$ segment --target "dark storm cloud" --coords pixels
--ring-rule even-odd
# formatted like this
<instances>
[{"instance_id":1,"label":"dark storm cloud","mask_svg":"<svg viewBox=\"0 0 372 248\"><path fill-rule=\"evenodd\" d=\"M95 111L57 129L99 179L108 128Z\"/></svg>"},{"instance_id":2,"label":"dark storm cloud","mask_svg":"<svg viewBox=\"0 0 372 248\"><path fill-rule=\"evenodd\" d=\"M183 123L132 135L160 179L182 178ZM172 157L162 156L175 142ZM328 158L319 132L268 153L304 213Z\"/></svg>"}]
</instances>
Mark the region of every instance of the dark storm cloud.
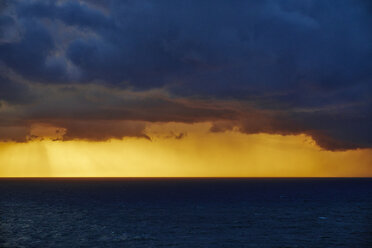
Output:
<instances>
[{"instance_id":1,"label":"dark storm cloud","mask_svg":"<svg viewBox=\"0 0 372 248\"><path fill-rule=\"evenodd\" d=\"M121 139L124 137L141 137L151 140L144 132L146 124L145 122L133 121L113 121L109 120L87 121L79 121L70 120L68 121L54 121L50 127L50 128L56 137L59 134L58 140L71 140L78 139L99 141L103 141L111 139ZM38 125L34 125L31 129L31 135L33 135L33 138L40 138L34 133L40 128L39 135L42 139L49 134L43 134L43 130L48 129L44 127L38 128Z\"/></svg>"},{"instance_id":2,"label":"dark storm cloud","mask_svg":"<svg viewBox=\"0 0 372 248\"><path fill-rule=\"evenodd\" d=\"M100 119L118 119L152 121L182 121L186 122L230 120L231 124L216 124L211 130L220 132L233 125L238 126L242 132L251 133L259 132L289 134L306 133L313 136L321 147L328 149L342 149L372 147L372 102L372 10L369 1L355 0L326 1L322 0L285 0L279 1L262 0L256 1L10 1L0 17L0 59L4 66L30 81L45 84L87 84L96 83L109 88L131 89L135 91L146 91L162 87L172 95L167 98L142 98L138 101L119 103L102 103L110 110L102 111L92 102L76 101L75 110L63 105L63 100L55 102L46 110L41 107L29 112L27 118L32 119L43 118L49 120L74 117ZM10 103L23 100L19 97L23 89L18 90L9 81L3 82L0 98ZM195 99L215 103L217 107L200 108L191 105ZM220 105L228 102L234 103L226 107Z\"/></svg>"},{"instance_id":3,"label":"dark storm cloud","mask_svg":"<svg viewBox=\"0 0 372 248\"><path fill-rule=\"evenodd\" d=\"M238 112L232 108L222 106L218 107L202 101L191 102L187 99L171 98L163 91L134 92L117 88L109 88L92 84L88 85L72 85L68 86L54 85L47 87L42 84L30 86L29 90L33 98L28 104L9 104L8 100L0 108L0 140L24 141L47 138L62 140L84 139L98 141L112 139L119 139L127 136L149 138L145 133L146 124L150 122L170 122L170 121L191 123L224 119L229 120L237 116ZM182 136L177 135L173 138L181 138ZM21 129L22 135L16 131Z\"/></svg>"},{"instance_id":4,"label":"dark storm cloud","mask_svg":"<svg viewBox=\"0 0 372 248\"><path fill-rule=\"evenodd\" d=\"M0 100L4 100L12 104L23 104L31 102L33 97L31 94L29 89L27 85L22 84L14 82L7 78L3 77L0 74Z\"/></svg>"}]
</instances>

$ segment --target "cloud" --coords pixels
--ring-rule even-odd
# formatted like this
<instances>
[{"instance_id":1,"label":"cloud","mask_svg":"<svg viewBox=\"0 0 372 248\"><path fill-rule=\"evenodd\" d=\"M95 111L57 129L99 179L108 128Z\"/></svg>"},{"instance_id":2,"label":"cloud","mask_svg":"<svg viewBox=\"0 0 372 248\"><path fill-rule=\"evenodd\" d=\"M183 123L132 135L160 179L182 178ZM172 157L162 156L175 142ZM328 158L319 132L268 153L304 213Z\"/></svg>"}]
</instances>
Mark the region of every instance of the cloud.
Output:
<instances>
[{"instance_id":1,"label":"cloud","mask_svg":"<svg viewBox=\"0 0 372 248\"><path fill-rule=\"evenodd\" d=\"M0 100L10 105L24 104L0 112L0 122L5 120L20 123L46 122L51 123L74 119L89 126L86 121L97 121L103 125L114 125L112 136L107 133L103 137L117 137L123 135L112 121L185 122L211 121L215 123L211 131L221 131L235 127L245 133L268 133L291 134L305 133L312 136L323 148L333 150L372 147L372 138L370 128L372 124L372 45L372 10L368 1L341 0L336 2L287 0L281 1L216 1L211 2L189 1L112 1L22 1L8 2L0 17L0 55L2 72L0 76ZM9 71L17 75L22 81L9 76ZM81 138L78 131L71 132L75 138ZM163 95L154 95L154 91L161 91Z\"/></svg>"},{"instance_id":2,"label":"cloud","mask_svg":"<svg viewBox=\"0 0 372 248\"><path fill-rule=\"evenodd\" d=\"M2 77L0 74L0 100L3 100L8 102L12 104L24 104L31 101L32 97L32 96L29 91L29 87L26 85L20 83L14 82L8 78Z\"/></svg>"},{"instance_id":3,"label":"cloud","mask_svg":"<svg viewBox=\"0 0 372 248\"><path fill-rule=\"evenodd\" d=\"M225 107L217 108L206 101L192 102L187 99L173 98L163 91L159 90L139 92L117 88L109 88L92 84L88 85L51 85L47 87L43 84L29 86L30 95L36 96L28 104L12 104L5 102L0 108L0 126L3 126L4 134L15 126L20 126L24 131L21 135L15 132L10 131L8 135L0 135L0 140L7 140L22 141L38 139L67 140L79 139L96 140L120 139L127 136L149 138L145 133L146 123L153 122L183 122L187 123L200 122L222 119L231 119L237 114L235 110ZM174 138L182 138L184 134L175 134Z\"/></svg>"},{"instance_id":4,"label":"cloud","mask_svg":"<svg viewBox=\"0 0 372 248\"><path fill-rule=\"evenodd\" d=\"M145 122L131 121L73 121L71 122L57 122L67 130L62 139L65 140L83 139L88 140L100 141L112 139L121 139L124 137L140 137L150 139L144 132L145 126Z\"/></svg>"}]
</instances>

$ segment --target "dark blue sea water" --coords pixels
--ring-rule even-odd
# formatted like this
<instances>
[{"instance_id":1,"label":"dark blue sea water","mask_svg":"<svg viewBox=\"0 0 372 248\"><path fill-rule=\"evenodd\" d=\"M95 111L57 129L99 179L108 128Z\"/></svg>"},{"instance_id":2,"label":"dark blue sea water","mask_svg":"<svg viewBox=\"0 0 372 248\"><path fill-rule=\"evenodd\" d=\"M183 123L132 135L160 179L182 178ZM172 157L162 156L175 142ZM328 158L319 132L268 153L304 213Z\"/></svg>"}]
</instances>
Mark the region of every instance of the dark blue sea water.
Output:
<instances>
[{"instance_id":1,"label":"dark blue sea water","mask_svg":"<svg viewBox=\"0 0 372 248\"><path fill-rule=\"evenodd\" d=\"M350 248L372 247L372 179L366 179L0 179L0 247L175 247L346 247Z\"/></svg>"}]
</instances>

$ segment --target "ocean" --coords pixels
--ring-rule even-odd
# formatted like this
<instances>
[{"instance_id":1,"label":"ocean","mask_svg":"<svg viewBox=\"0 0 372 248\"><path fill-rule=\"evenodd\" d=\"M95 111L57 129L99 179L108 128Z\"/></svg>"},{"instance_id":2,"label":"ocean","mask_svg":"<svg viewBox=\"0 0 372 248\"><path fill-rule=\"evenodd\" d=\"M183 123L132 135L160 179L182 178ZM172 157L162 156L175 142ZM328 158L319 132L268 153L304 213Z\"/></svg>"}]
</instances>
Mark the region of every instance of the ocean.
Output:
<instances>
[{"instance_id":1,"label":"ocean","mask_svg":"<svg viewBox=\"0 0 372 248\"><path fill-rule=\"evenodd\" d=\"M191 179L183 178L155 178L149 179L141 178L133 179L127 178L45 179L36 178L32 179L0 179L0 247L20 248L25 247L45 248L50 247L178 247L192 248L203 247L317 247L345 247L349 248L372 247L372 179L323 178L319 179L289 178L236 179L198 178Z\"/></svg>"}]
</instances>

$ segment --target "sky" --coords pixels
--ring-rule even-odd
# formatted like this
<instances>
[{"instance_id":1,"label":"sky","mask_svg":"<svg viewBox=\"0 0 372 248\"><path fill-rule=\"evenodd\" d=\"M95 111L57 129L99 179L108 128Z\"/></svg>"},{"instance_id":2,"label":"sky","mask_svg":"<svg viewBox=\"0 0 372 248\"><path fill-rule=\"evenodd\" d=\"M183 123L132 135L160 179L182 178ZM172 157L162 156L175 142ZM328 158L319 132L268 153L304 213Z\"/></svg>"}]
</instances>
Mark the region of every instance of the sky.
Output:
<instances>
[{"instance_id":1,"label":"sky","mask_svg":"<svg viewBox=\"0 0 372 248\"><path fill-rule=\"evenodd\" d=\"M4 0L0 2L0 177L118 176L237 177L372 177L372 3L368 0L330 0L164 1L129 0L43 1Z\"/></svg>"}]
</instances>

